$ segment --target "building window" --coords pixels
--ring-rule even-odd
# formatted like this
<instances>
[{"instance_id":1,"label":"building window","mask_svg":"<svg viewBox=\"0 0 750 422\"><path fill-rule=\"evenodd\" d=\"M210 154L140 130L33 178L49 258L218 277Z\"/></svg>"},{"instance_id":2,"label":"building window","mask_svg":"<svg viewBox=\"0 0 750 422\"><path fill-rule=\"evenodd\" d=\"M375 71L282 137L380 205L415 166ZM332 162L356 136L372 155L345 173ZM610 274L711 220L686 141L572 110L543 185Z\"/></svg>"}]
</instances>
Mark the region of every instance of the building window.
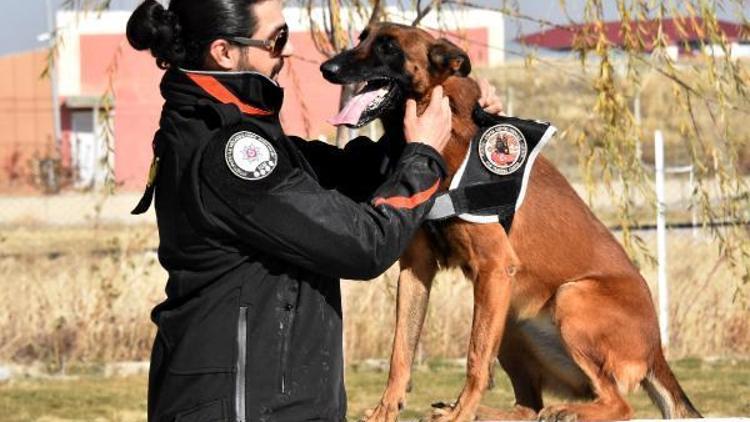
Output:
<instances>
[{"instance_id":1,"label":"building window","mask_svg":"<svg viewBox=\"0 0 750 422\"><path fill-rule=\"evenodd\" d=\"M77 109L71 111L71 161L73 172L73 184L75 188L86 190L102 187L106 183L108 171L108 152L107 143L98 122L98 113L96 109Z\"/></svg>"}]
</instances>

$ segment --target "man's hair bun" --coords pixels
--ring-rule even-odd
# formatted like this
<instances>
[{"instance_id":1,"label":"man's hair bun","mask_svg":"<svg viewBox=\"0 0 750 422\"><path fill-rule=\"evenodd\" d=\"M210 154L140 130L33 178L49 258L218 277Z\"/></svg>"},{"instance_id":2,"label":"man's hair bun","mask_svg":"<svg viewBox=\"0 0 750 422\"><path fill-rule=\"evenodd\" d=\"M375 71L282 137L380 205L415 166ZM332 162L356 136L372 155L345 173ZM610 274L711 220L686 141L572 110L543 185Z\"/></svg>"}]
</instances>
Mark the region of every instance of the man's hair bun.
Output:
<instances>
[{"instance_id":1,"label":"man's hair bun","mask_svg":"<svg viewBox=\"0 0 750 422\"><path fill-rule=\"evenodd\" d=\"M150 50L152 55L156 58L157 64L160 68L165 69L171 66L181 66L185 59L185 48L181 32L181 26L176 15L163 7L157 0L145 0L132 14L127 24L126 35L131 46L137 50Z\"/></svg>"},{"instance_id":2,"label":"man's hair bun","mask_svg":"<svg viewBox=\"0 0 750 422\"><path fill-rule=\"evenodd\" d=\"M137 50L149 50L156 59L157 65L162 69L178 67L196 70L204 68L211 41L231 35L248 36L255 33L257 29L257 19L251 6L263 0L169 0L169 8L165 9L157 0L145 0L133 13L128 22L126 34L130 45Z\"/></svg>"}]
</instances>

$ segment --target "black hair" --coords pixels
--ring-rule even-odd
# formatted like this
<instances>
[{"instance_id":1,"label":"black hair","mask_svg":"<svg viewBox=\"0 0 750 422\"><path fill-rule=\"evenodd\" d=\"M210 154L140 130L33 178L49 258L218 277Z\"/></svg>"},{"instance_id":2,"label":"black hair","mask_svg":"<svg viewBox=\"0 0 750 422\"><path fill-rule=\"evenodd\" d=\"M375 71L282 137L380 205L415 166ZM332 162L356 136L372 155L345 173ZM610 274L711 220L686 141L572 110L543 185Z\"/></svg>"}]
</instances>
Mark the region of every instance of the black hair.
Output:
<instances>
[{"instance_id":1,"label":"black hair","mask_svg":"<svg viewBox=\"0 0 750 422\"><path fill-rule=\"evenodd\" d=\"M155 0L145 0L133 13L128 21L126 33L130 45L137 50L150 50L160 68L181 67L196 69L203 69L208 46L213 41L224 36L251 36L257 29L257 20L250 7L261 0L171 0L168 9Z\"/></svg>"}]
</instances>

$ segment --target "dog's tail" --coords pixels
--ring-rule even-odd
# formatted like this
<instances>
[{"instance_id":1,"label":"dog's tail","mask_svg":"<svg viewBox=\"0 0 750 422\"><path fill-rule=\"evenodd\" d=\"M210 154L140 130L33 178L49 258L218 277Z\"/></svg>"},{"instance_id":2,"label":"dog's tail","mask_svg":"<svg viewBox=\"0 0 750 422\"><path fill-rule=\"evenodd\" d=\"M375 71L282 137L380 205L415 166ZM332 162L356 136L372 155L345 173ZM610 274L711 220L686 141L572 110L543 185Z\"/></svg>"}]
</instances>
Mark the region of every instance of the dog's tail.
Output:
<instances>
[{"instance_id":1,"label":"dog's tail","mask_svg":"<svg viewBox=\"0 0 750 422\"><path fill-rule=\"evenodd\" d=\"M658 407L664 419L683 418L702 418L702 415L695 408L681 387L665 359L663 354L660 349L656 354L652 369L643 380L641 384L654 404Z\"/></svg>"}]
</instances>

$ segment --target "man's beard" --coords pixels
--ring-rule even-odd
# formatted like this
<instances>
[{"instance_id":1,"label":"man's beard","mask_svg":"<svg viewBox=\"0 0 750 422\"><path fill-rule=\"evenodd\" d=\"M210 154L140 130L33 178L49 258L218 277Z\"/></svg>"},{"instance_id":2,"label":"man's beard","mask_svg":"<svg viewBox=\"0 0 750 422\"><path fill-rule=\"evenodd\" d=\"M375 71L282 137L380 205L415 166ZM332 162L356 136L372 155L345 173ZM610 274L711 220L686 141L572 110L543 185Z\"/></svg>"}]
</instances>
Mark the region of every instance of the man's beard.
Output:
<instances>
[{"instance_id":1,"label":"man's beard","mask_svg":"<svg viewBox=\"0 0 750 422\"><path fill-rule=\"evenodd\" d=\"M278 64L274 67L272 71L271 78L275 80L278 75L282 69L284 65L284 59L280 57Z\"/></svg>"},{"instance_id":2,"label":"man's beard","mask_svg":"<svg viewBox=\"0 0 750 422\"><path fill-rule=\"evenodd\" d=\"M249 55L246 49L242 49L238 66L238 71L247 71L258 72L258 70L250 64ZM267 75L269 78L275 80L278 75L282 69L284 65L284 59L282 56L272 70L270 75Z\"/></svg>"},{"instance_id":3,"label":"man's beard","mask_svg":"<svg viewBox=\"0 0 750 422\"><path fill-rule=\"evenodd\" d=\"M240 59L238 63L238 67L237 70L243 72L252 71L256 71L256 69L250 65L249 60L249 55L246 48L242 48L240 51Z\"/></svg>"}]
</instances>

